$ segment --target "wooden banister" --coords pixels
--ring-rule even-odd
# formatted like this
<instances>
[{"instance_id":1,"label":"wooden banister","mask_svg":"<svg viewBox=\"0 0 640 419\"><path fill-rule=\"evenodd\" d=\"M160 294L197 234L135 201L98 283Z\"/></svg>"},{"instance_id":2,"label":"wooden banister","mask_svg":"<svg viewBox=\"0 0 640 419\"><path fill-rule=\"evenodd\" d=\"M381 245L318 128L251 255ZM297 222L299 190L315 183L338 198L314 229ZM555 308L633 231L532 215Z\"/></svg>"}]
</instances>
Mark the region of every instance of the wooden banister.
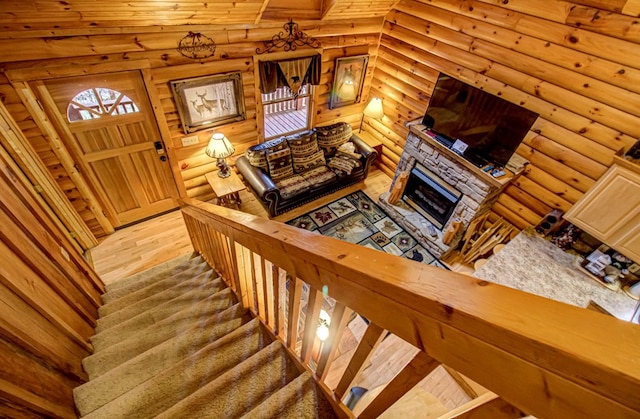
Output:
<instances>
[{"instance_id":1,"label":"wooden banister","mask_svg":"<svg viewBox=\"0 0 640 419\"><path fill-rule=\"evenodd\" d=\"M287 322L286 345L295 352L298 342L316 331L302 327L300 340L297 335L303 281L310 286L310 302L318 290L328 287L328 294L338 302L370 320L372 330L387 330L418 348L431 358L451 367L495 393L506 402L536 417L640 417L640 398L637 394L640 387L640 329L637 325L484 281L312 233L252 215L196 201L183 202L183 214L195 248L229 283L234 281L234 263L240 278L236 286L245 306L256 312L253 281L265 281L265 275L256 275L245 255L254 253L290 277L287 302L281 294L270 303L275 306L265 310L288 310L282 320ZM343 376L349 383L338 387L335 396L343 396L351 380ZM284 285L278 280L278 292L284 292ZM304 323L313 329L317 319ZM307 355L312 347L307 343L303 352ZM317 311L315 303L308 303L313 312ZM332 349L322 347L321 355Z\"/></svg>"}]
</instances>

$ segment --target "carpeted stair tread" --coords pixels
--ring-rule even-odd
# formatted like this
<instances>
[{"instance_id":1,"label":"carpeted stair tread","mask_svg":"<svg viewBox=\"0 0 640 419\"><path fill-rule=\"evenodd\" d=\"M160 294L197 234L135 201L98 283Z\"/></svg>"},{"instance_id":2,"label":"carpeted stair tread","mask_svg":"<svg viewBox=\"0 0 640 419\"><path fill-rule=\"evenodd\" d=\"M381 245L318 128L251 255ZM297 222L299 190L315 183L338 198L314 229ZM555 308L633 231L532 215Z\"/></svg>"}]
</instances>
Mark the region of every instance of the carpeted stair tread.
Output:
<instances>
[{"instance_id":1,"label":"carpeted stair tread","mask_svg":"<svg viewBox=\"0 0 640 419\"><path fill-rule=\"evenodd\" d=\"M179 362L209 344L231 332L250 320L246 312L240 305L240 303L202 322L198 325L148 350L103 374L74 389L74 397L78 411L84 415L106 404Z\"/></svg>"},{"instance_id":2,"label":"carpeted stair tread","mask_svg":"<svg viewBox=\"0 0 640 419\"><path fill-rule=\"evenodd\" d=\"M213 289L225 286L219 278L215 278L212 271L208 271L187 280L176 284L164 290L151 295L143 299L103 317L97 319L96 333L101 333L138 315L173 300L180 298L193 291L207 287L213 287Z\"/></svg>"},{"instance_id":3,"label":"carpeted stair tread","mask_svg":"<svg viewBox=\"0 0 640 419\"><path fill-rule=\"evenodd\" d=\"M175 258L163 263L134 274L105 286L106 292L113 296L110 298L117 298L116 295L124 295L146 286L160 278L169 276L183 271L193 266L201 264L204 260L202 257L196 254L187 254Z\"/></svg>"},{"instance_id":4,"label":"carpeted stair tread","mask_svg":"<svg viewBox=\"0 0 640 419\"><path fill-rule=\"evenodd\" d=\"M223 373L249 358L271 342L264 331L258 319L254 319L225 336L208 345L152 378L137 386L121 396L85 416L86 419L135 418L137 419L151 418L161 413L191 394Z\"/></svg>"},{"instance_id":5,"label":"carpeted stair tread","mask_svg":"<svg viewBox=\"0 0 640 419\"><path fill-rule=\"evenodd\" d=\"M198 418L213 417L236 418L248 412L258 404L265 400L300 374L288 357L286 350L279 341L274 341L270 345L200 389L161 414L157 418L169 419L182 418Z\"/></svg>"},{"instance_id":6,"label":"carpeted stair tread","mask_svg":"<svg viewBox=\"0 0 640 419\"><path fill-rule=\"evenodd\" d=\"M181 272L154 282L143 288L137 290L111 301L106 302L98 310L100 317L104 317L132 304L172 287L180 284L198 275L206 273L212 277L216 276L215 272L204 262ZM103 299L109 299L108 294L104 294Z\"/></svg>"},{"instance_id":7,"label":"carpeted stair tread","mask_svg":"<svg viewBox=\"0 0 640 419\"><path fill-rule=\"evenodd\" d=\"M217 314L231 307L237 301L228 287L223 291L212 295L186 309L172 315L148 327L144 333L131 335L126 334L108 337L103 337L102 341L108 343L117 342L104 348L96 347L94 354L82 360L82 364L85 371L92 378L97 377L145 351L190 329L201 327ZM111 334L110 330L104 333ZM96 343L100 344L99 339Z\"/></svg>"},{"instance_id":8,"label":"carpeted stair tread","mask_svg":"<svg viewBox=\"0 0 640 419\"><path fill-rule=\"evenodd\" d=\"M318 388L314 380L309 372L305 372L243 416L242 419L293 419L314 418L331 419L338 417L324 395Z\"/></svg>"},{"instance_id":9,"label":"carpeted stair tread","mask_svg":"<svg viewBox=\"0 0 640 419\"><path fill-rule=\"evenodd\" d=\"M237 302L234 295L230 289L225 287L221 280L217 280L216 286L196 289L186 293L182 296L159 305L90 338L96 354L111 346L122 343L128 339L133 338L137 340L136 345L140 345L140 340L141 333L149 333L155 335L156 340L162 337L170 338L206 316L214 314L231 306Z\"/></svg>"}]
</instances>

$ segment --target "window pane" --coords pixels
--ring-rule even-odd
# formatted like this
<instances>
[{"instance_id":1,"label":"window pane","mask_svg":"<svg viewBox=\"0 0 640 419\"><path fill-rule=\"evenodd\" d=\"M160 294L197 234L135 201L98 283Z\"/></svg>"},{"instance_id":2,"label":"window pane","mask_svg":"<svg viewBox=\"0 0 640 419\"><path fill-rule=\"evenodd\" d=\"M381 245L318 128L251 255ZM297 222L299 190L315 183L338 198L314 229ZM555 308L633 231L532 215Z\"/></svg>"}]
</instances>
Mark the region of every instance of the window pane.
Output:
<instances>
[{"instance_id":1,"label":"window pane","mask_svg":"<svg viewBox=\"0 0 640 419\"><path fill-rule=\"evenodd\" d=\"M72 122L100 118L105 111L112 115L116 115L139 112L137 105L127 96L117 91L107 88L92 88L79 93L72 100L69 104L67 110L68 121Z\"/></svg>"},{"instance_id":2,"label":"window pane","mask_svg":"<svg viewBox=\"0 0 640 419\"><path fill-rule=\"evenodd\" d=\"M304 85L300 90L300 94L295 100L291 91L287 88L279 88L274 93L262 95L264 122L265 139L271 138L295 132L303 131L309 128L310 90L309 86Z\"/></svg>"}]
</instances>

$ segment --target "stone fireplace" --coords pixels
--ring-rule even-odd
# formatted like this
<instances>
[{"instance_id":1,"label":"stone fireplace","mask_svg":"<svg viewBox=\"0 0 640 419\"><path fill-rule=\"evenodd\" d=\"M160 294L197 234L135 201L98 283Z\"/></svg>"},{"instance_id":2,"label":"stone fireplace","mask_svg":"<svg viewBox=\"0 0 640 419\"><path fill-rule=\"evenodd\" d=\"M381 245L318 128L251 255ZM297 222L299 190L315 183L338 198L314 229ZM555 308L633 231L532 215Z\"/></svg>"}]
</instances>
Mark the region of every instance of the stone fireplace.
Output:
<instances>
[{"instance_id":1,"label":"stone fireplace","mask_svg":"<svg viewBox=\"0 0 640 419\"><path fill-rule=\"evenodd\" d=\"M387 200L390 192L381 194L379 203L391 217L413 235L426 248L439 258L457 247L463 232L473 219L489 211L501 192L517 175L507 170L505 175L497 178L477 167L423 131L426 127L415 122L410 127L410 131L400 160L398 164L393 183L397 180L399 173L406 171L409 175L402 198L392 205ZM442 242L443 234L455 219L460 219L462 227L449 245Z\"/></svg>"}]
</instances>

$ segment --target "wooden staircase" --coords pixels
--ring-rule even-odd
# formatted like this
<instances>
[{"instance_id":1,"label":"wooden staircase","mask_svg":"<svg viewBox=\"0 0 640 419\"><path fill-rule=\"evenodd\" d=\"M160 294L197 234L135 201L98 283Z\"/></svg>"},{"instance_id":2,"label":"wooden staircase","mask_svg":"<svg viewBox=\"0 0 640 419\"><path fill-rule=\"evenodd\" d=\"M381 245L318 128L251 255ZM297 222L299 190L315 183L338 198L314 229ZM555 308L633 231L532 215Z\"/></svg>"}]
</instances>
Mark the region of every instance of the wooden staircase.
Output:
<instances>
[{"instance_id":1,"label":"wooden staircase","mask_svg":"<svg viewBox=\"0 0 640 419\"><path fill-rule=\"evenodd\" d=\"M422 380L440 366L468 377L490 391L466 404L443 414L439 418L468 417L517 418L529 414L539 417L640 417L640 404L635 393L640 383L640 365L630 362L639 350L640 332L636 325L476 279L305 231L237 211L191 200L183 203L182 213L197 256L154 269L152 277L137 276L108 287L92 343L96 352L82 362L91 380L73 392L80 415L88 417L352 417L375 418L386 414ZM382 341L390 334L415 348L414 354L391 380L368 396L367 404L351 411L345 404L349 393ZM354 312L369 320L365 330L348 362L342 365L330 387L327 383L328 372L335 371L336 352ZM320 314L329 304L330 323L322 323ZM328 327L327 340L319 341L318 326Z\"/></svg>"},{"instance_id":2,"label":"wooden staircase","mask_svg":"<svg viewBox=\"0 0 640 419\"><path fill-rule=\"evenodd\" d=\"M298 367L282 344L240 305L234 294L200 256L180 258L106 287L95 336L91 339L95 353L84 360L83 365L91 380L73 391L79 415L86 418L216 417L295 418L335 417L332 407L317 387L310 373Z\"/></svg>"}]
</instances>

